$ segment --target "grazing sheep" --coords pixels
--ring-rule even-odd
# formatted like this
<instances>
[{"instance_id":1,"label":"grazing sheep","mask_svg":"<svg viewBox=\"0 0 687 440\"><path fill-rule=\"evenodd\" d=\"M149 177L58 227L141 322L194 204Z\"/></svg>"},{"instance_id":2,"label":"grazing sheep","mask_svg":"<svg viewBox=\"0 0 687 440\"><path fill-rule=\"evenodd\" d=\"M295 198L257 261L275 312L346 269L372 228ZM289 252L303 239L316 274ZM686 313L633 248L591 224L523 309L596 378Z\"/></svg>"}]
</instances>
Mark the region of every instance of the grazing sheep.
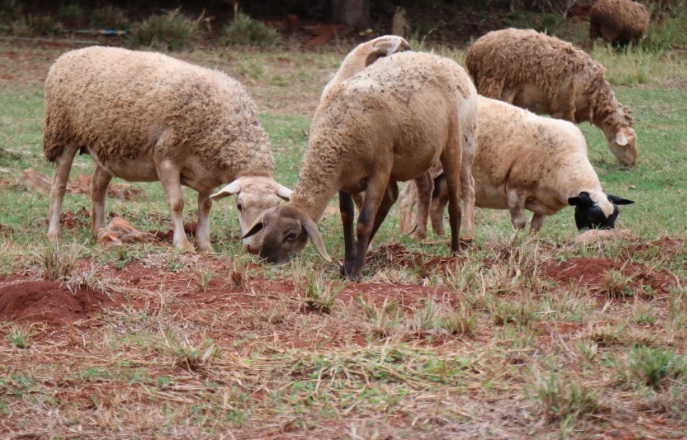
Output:
<instances>
[{"instance_id":1,"label":"grazing sheep","mask_svg":"<svg viewBox=\"0 0 687 440\"><path fill-rule=\"evenodd\" d=\"M383 58L346 80L327 88L314 115L310 132L309 145L298 180L289 203L267 211L246 235L265 230L260 255L271 262L281 262L300 252L309 238L323 258L330 260L316 226L328 203L338 192L345 245L344 273L351 279L360 279L368 246L398 195L397 181L414 179L423 175L433 163L441 160L447 180L451 229L451 251L457 253L461 214L461 188L471 183L469 169L466 176L462 161L475 157L477 96L474 86L464 70L451 60L426 53L402 52ZM353 231L354 206L352 195L365 192L357 227L357 243ZM466 217L473 215L466 202Z\"/></svg>"},{"instance_id":2,"label":"grazing sheep","mask_svg":"<svg viewBox=\"0 0 687 440\"><path fill-rule=\"evenodd\" d=\"M618 206L634 202L604 192L595 171L588 159L585 139L579 129L570 122L539 116L525 110L500 101L480 96L478 108L478 147L472 170L475 183L475 202L478 207L497 209L509 209L516 234L526 226L525 208L534 213L530 226L530 232L535 233L540 229L546 216L554 214L569 205L575 206L575 218L578 229L612 229L618 214ZM434 231L443 236L443 211L446 204L447 194L440 167L435 167L430 171L435 179L435 188L432 197L430 214ZM401 194L400 224L402 232L409 232L412 208L416 199L418 205L430 205L429 200L415 194L415 188L410 183ZM426 227L427 217L418 209L416 220L418 228Z\"/></svg>"},{"instance_id":3,"label":"grazing sheep","mask_svg":"<svg viewBox=\"0 0 687 440\"><path fill-rule=\"evenodd\" d=\"M477 40L468 50L465 61L479 93L485 96L498 99L541 114L549 114L553 117L574 122L588 121L598 127L604 132L609 148L619 161L626 165L634 165L638 154L636 133L633 128L633 119L628 109L619 104L605 76L605 67L590 58L588 54L567 42L532 30L506 29L488 33Z\"/></svg>"},{"instance_id":4,"label":"grazing sheep","mask_svg":"<svg viewBox=\"0 0 687 440\"><path fill-rule=\"evenodd\" d=\"M90 154L97 165L92 180L92 232L104 225L106 191L113 175L129 181L161 181L172 215L175 246L180 249L192 249L183 228L181 184L198 191L198 224L196 237L200 250L212 250L209 238L209 216L212 200L237 193L238 215L242 228L253 223L262 210L278 205L280 198L288 199L291 191L272 180L274 164L268 135L258 123L254 104L242 86L224 73L192 65L162 54L103 47L89 47L68 52L57 59L50 69L45 85L44 155L49 161L57 164L51 190L48 240L59 241L61 205L74 156L78 152ZM257 251L260 237L243 240L248 251ZM212 197L213 188L232 182Z\"/></svg>"},{"instance_id":5,"label":"grazing sheep","mask_svg":"<svg viewBox=\"0 0 687 440\"><path fill-rule=\"evenodd\" d=\"M650 21L649 13L643 4L629 0L599 0L594 4L590 10L590 27L589 36L593 43L596 38L601 37L606 43L610 43L615 47L623 47L640 40L646 35Z\"/></svg>"}]
</instances>

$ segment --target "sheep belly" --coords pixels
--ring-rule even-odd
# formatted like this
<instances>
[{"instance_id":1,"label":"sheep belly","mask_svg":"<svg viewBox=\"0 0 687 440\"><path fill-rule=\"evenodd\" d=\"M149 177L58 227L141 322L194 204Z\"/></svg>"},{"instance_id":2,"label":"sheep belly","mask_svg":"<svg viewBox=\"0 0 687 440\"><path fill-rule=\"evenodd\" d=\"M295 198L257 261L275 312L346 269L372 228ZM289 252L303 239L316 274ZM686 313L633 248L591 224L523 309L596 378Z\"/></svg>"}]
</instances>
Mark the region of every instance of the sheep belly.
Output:
<instances>
[{"instance_id":1,"label":"sheep belly","mask_svg":"<svg viewBox=\"0 0 687 440\"><path fill-rule=\"evenodd\" d=\"M101 161L92 151L91 156L98 165L110 174L119 178L129 181L151 182L159 180L156 168L154 162L149 158L138 158L130 159L120 158L112 160Z\"/></svg>"}]
</instances>

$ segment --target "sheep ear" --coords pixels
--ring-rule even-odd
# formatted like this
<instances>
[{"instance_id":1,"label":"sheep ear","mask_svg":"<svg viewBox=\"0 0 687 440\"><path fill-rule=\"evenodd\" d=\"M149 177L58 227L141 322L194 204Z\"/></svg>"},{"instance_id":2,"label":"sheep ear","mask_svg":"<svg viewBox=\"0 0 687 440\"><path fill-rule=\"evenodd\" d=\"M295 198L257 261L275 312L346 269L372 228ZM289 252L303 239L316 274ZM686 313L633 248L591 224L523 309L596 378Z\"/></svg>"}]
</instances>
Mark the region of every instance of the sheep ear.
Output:
<instances>
[{"instance_id":1,"label":"sheep ear","mask_svg":"<svg viewBox=\"0 0 687 440\"><path fill-rule=\"evenodd\" d=\"M616 133L615 139L615 143L619 145L620 146L625 146L629 143L627 137L624 132L620 131Z\"/></svg>"},{"instance_id":2,"label":"sheep ear","mask_svg":"<svg viewBox=\"0 0 687 440\"><path fill-rule=\"evenodd\" d=\"M626 205L635 203L634 201L610 194L608 194L608 197L614 204L619 205Z\"/></svg>"},{"instance_id":3,"label":"sheep ear","mask_svg":"<svg viewBox=\"0 0 687 440\"><path fill-rule=\"evenodd\" d=\"M277 195L284 200L289 201L293 191L290 189L280 184L277 184Z\"/></svg>"},{"instance_id":4,"label":"sheep ear","mask_svg":"<svg viewBox=\"0 0 687 440\"><path fill-rule=\"evenodd\" d=\"M264 215L264 212L254 223L249 229L241 238L241 239L245 239L255 234L263 229L264 225L263 219Z\"/></svg>"},{"instance_id":5,"label":"sheep ear","mask_svg":"<svg viewBox=\"0 0 687 440\"><path fill-rule=\"evenodd\" d=\"M411 50L411 46L406 40L401 37L392 35L378 38L374 43L372 51L367 57L365 63L366 67L373 63L378 59L382 57L388 56L394 53Z\"/></svg>"},{"instance_id":6,"label":"sheep ear","mask_svg":"<svg viewBox=\"0 0 687 440\"><path fill-rule=\"evenodd\" d=\"M241 190L241 177L228 184L216 193L211 195L210 199L214 201L233 195L238 194Z\"/></svg>"},{"instance_id":7,"label":"sheep ear","mask_svg":"<svg viewBox=\"0 0 687 440\"><path fill-rule=\"evenodd\" d=\"M324 242L320 233L314 221L306 217L304 227L306 232L311 241L322 258L331 263L332 261L326 250L324 246Z\"/></svg>"}]
</instances>

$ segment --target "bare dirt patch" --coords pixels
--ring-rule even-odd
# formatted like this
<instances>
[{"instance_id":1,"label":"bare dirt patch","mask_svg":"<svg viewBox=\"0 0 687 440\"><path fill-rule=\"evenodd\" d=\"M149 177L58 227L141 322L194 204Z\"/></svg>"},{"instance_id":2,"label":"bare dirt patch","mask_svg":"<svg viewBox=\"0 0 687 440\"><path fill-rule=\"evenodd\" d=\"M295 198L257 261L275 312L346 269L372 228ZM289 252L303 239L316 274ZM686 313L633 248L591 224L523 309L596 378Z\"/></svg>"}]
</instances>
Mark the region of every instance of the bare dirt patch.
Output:
<instances>
[{"instance_id":1,"label":"bare dirt patch","mask_svg":"<svg viewBox=\"0 0 687 440\"><path fill-rule=\"evenodd\" d=\"M13 321L21 323L42 323L52 326L79 325L79 322L101 312L102 308L116 306L122 302L121 298L111 296L104 292L93 291L87 288L77 287L70 289L63 281L27 280L18 278L0 283L0 321Z\"/></svg>"}]
</instances>

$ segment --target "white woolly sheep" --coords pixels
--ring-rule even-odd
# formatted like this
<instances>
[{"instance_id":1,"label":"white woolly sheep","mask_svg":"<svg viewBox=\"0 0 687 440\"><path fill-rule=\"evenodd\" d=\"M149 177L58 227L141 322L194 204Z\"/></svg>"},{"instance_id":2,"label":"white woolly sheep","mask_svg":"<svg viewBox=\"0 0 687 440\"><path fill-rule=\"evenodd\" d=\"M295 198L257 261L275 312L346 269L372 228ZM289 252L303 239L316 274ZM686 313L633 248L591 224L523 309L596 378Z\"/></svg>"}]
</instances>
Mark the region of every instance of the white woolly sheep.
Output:
<instances>
[{"instance_id":1,"label":"white woolly sheep","mask_svg":"<svg viewBox=\"0 0 687 440\"><path fill-rule=\"evenodd\" d=\"M183 230L183 199L180 186L185 185L198 191L198 224L196 234L198 247L202 250L212 250L209 238L209 216L212 200L237 193L238 216L243 230L254 221L263 210L277 205L280 199L288 199L291 191L272 180L274 164L268 135L258 123L254 104L241 84L221 72L196 66L162 54L105 47L89 47L68 52L59 57L49 70L45 85L44 155L57 165L51 191L48 240L59 241L61 205L74 156L78 152L90 154L97 165L92 180L92 232L104 225L106 190L113 176L130 181L161 181L171 212L174 232L173 243L178 249L193 249ZM260 237L243 240L248 251L257 251ZM211 196L213 188L230 182L221 192Z\"/></svg>"},{"instance_id":2,"label":"white woolly sheep","mask_svg":"<svg viewBox=\"0 0 687 440\"><path fill-rule=\"evenodd\" d=\"M596 38L601 37L606 43L610 43L616 47L621 47L626 46L631 43L637 42L646 35L650 21L649 13L643 4L630 0L599 0L590 8L590 27L589 36L593 43Z\"/></svg>"},{"instance_id":3,"label":"white woolly sheep","mask_svg":"<svg viewBox=\"0 0 687 440\"><path fill-rule=\"evenodd\" d=\"M531 30L505 29L488 33L476 41L467 51L465 62L479 93L484 96L499 99L540 114L548 114L555 118L576 122L588 121L601 129L604 133L610 150L620 162L626 165L635 165L638 153L636 133L632 127L634 122L629 110L619 104L605 76L605 68L582 50L565 41Z\"/></svg>"},{"instance_id":4,"label":"white woolly sheep","mask_svg":"<svg viewBox=\"0 0 687 440\"><path fill-rule=\"evenodd\" d=\"M328 203L338 192L345 245L344 273L351 279L360 279L368 246L398 195L397 181L414 179L423 175L435 161L441 160L447 179L451 230L451 251L457 253L461 214L461 187L471 184L471 175L461 162L474 157L477 129L477 93L465 70L451 60L426 53L402 52L380 59L355 75L326 89L313 118L307 150L297 183L290 200L287 204L268 210L247 234L265 230L260 255L271 262L281 262L300 252L309 238L323 258L330 260L316 226ZM354 235L354 208L352 194L365 193L357 227L357 243ZM466 202L466 217L472 216ZM471 194L465 194L466 199L475 197Z\"/></svg>"},{"instance_id":5,"label":"white woolly sheep","mask_svg":"<svg viewBox=\"0 0 687 440\"><path fill-rule=\"evenodd\" d=\"M578 229L604 228L613 229L619 206L634 202L604 192L597 175L587 156L587 146L583 135L575 125L569 122L536 115L528 111L500 101L480 96L478 108L478 147L472 170L475 183L475 202L478 207L496 209L509 209L516 234L526 226L525 208L534 213L530 226L530 232L535 233L540 229L546 216L552 215L569 205L575 206L575 218ZM443 212L446 202L446 191L440 167L434 167L432 171L435 181L431 212L432 227L438 235L443 235ZM403 232L410 230L412 206L417 198L418 205L429 205L429 200L415 196L413 184L409 184L401 194L400 225ZM426 228L427 216L418 211L416 222L418 228Z\"/></svg>"}]
</instances>

